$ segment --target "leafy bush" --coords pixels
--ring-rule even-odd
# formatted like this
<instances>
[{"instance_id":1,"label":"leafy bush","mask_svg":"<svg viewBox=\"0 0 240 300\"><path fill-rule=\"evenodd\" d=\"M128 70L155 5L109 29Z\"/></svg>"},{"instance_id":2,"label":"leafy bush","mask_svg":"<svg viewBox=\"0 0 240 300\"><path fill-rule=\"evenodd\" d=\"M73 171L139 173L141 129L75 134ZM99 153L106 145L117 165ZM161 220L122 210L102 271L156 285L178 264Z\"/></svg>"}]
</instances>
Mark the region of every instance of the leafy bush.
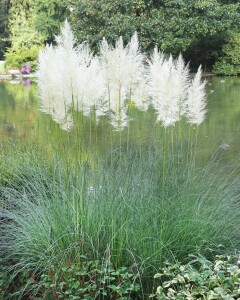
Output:
<instances>
[{"instance_id":1,"label":"leafy bush","mask_svg":"<svg viewBox=\"0 0 240 300\"><path fill-rule=\"evenodd\" d=\"M21 67L27 63L29 63L31 67L32 72L33 71L37 68L36 67L38 56L39 51L41 47L36 45L34 45L30 48L29 48L25 46L17 48L9 48L5 54L6 61L4 65L8 68L16 68L21 69Z\"/></svg>"},{"instance_id":2,"label":"leafy bush","mask_svg":"<svg viewBox=\"0 0 240 300\"><path fill-rule=\"evenodd\" d=\"M89 260L87 256L81 255L81 258L79 262L72 263L67 266L60 267L51 266L49 272L42 274L41 278L42 280L42 284L45 289L45 293L55 295L57 299L79 299L83 300L102 299L117 299L126 300L137 299L137 295L141 289L137 282L136 284L137 276L131 273L129 273L127 268L123 267L116 269L110 264L108 260L104 261L98 260Z\"/></svg>"},{"instance_id":3,"label":"leafy bush","mask_svg":"<svg viewBox=\"0 0 240 300\"><path fill-rule=\"evenodd\" d=\"M90 260L88 256L81 255L81 259L76 262L64 262L60 265L49 264L48 268L42 274L24 270L16 276L12 273L10 274L6 271L2 261L0 261L0 295L1 299L61 299L68 300L72 299L89 300L97 299L108 300L117 299L124 300L141 299L140 294L140 286L138 282L138 275L132 273L125 267L114 268L108 260L99 260L101 259ZM10 280L9 275L13 276L14 280Z\"/></svg>"},{"instance_id":4,"label":"leafy bush","mask_svg":"<svg viewBox=\"0 0 240 300\"><path fill-rule=\"evenodd\" d=\"M178 263L166 263L159 273L154 276L154 278L161 278L161 285L158 287L155 295L151 295L152 298L156 298L160 300L170 299L172 300L176 299L180 300L189 299L218 299L230 300L239 299L240 295L240 255L222 256L216 256L213 262L209 261L201 255L195 256L193 260L186 265L182 265Z\"/></svg>"},{"instance_id":5,"label":"leafy bush","mask_svg":"<svg viewBox=\"0 0 240 300\"><path fill-rule=\"evenodd\" d=\"M223 47L223 55L215 64L213 70L216 74L227 75L236 75L240 74L240 32L233 32L229 38L227 42Z\"/></svg>"}]
</instances>

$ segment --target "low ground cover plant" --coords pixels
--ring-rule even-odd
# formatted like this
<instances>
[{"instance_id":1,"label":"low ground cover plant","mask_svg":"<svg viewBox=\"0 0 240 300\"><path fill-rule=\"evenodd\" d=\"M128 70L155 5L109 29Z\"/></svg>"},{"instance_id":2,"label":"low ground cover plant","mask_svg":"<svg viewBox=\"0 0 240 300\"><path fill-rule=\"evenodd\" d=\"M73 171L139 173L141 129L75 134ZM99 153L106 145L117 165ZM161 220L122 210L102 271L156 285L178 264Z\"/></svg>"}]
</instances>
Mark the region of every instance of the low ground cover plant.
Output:
<instances>
[{"instance_id":1,"label":"low ground cover plant","mask_svg":"<svg viewBox=\"0 0 240 300\"><path fill-rule=\"evenodd\" d=\"M219 299L230 300L239 299L240 295L240 258L239 254L225 256L218 255L214 257L213 262L200 255L196 256L191 256L188 264L184 265L177 262L173 263L165 262L159 273L155 274L155 279L161 279L161 285L158 287L155 295L151 295L151 298L155 298L161 300L172 300L176 299L180 300L189 299L209 299L207 300Z\"/></svg>"},{"instance_id":2,"label":"low ground cover plant","mask_svg":"<svg viewBox=\"0 0 240 300\"><path fill-rule=\"evenodd\" d=\"M79 299L83 300L102 299L108 300L113 299L129 300L134 299L141 299L140 294L140 286L138 282L138 275L130 273L126 267L121 267L116 269L106 260L92 260L87 257L82 255L79 261L66 266L66 264L62 267L51 266L49 272L41 274L41 283L45 290L44 294L54 295L56 299Z\"/></svg>"}]
</instances>

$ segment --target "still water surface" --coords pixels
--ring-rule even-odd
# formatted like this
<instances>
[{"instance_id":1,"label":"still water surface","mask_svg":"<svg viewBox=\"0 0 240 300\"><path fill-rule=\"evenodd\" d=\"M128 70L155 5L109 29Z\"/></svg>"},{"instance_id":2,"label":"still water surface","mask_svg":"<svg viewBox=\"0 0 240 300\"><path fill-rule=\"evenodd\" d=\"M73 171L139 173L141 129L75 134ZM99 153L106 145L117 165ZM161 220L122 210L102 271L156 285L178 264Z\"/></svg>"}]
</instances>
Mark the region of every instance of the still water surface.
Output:
<instances>
[{"instance_id":1,"label":"still water surface","mask_svg":"<svg viewBox=\"0 0 240 300\"><path fill-rule=\"evenodd\" d=\"M17 83L5 82L0 82L0 141L3 142L10 140L24 141L35 138L46 147L58 143L60 135L63 143L65 139L70 140L74 140L75 146L78 145L85 149L86 152L93 152L98 155L109 147L110 140L110 136L119 136L119 132L113 131L106 118L100 117L98 121L85 117L79 118L78 121L84 123L84 130L80 130L77 135L73 132L63 132L59 125L54 122L49 115L42 113L40 109L40 101L38 98L38 92L36 83L27 81ZM225 151L228 151L230 160L239 159L240 149L240 77L207 77L207 94L208 102L207 109L208 111L204 123L199 126L199 137L198 154L200 158L205 160L207 158L222 145L227 145ZM121 135L124 140L124 135L129 135L137 141L142 139L146 142L152 138L156 129L156 116L154 111L150 109L146 112L141 112L130 106L129 111L130 117L129 128L125 128ZM74 151L69 148L69 152Z\"/></svg>"}]
</instances>

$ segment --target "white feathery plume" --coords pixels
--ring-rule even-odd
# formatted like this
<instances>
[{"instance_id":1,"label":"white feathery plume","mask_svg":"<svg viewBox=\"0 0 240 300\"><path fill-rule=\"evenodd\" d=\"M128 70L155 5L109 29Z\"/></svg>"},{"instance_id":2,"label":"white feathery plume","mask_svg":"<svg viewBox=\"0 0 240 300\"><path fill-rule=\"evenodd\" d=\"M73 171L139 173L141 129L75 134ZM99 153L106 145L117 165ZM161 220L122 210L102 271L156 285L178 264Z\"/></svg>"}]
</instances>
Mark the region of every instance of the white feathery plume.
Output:
<instances>
[{"instance_id":1,"label":"white feathery plume","mask_svg":"<svg viewBox=\"0 0 240 300\"><path fill-rule=\"evenodd\" d=\"M109 106L109 111L114 113L110 113L110 118L113 114L114 116L121 115L122 109L124 112L126 103L128 87L129 87L128 64L127 50L124 47L122 37L120 37L116 42L115 47L109 46L106 40L104 38L100 45L100 56L101 66L105 83L105 93L104 102L106 101Z\"/></svg>"},{"instance_id":2,"label":"white feathery plume","mask_svg":"<svg viewBox=\"0 0 240 300\"><path fill-rule=\"evenodd\" d=\"M106 115L108 107L108 102L104 101L104 82L101 68L100 63L98 57L93 57L89 63L89 65L82 65L80 69L82 76L81 81L81 85L79 85L79 98L81 101L78 106L83 112L84 116L89 116L92 108L95 108L96 111L98 111L97 115ZM81 100L80 98L81 95Z\"/></svg>"},{"instance_id":3,"label":"white feathery plume","mask_svg":"<svg viewBox=\"0 0 240 300\"><path fill-rule=\"evenodd\" d=\"M73 125L72 115L69 113L72 103L75 109L82 111L84 115L88 116L94 106L97 116L105 115L108 110L112 124L116 130L121 130L127 126L128 121L126 99L134 100L136 106L141 110L147 110L150 97L153 106L157 113L157 122L161 122L164 127L176 124L182 114L186 114L190 124L200 124L204 119L206 110L205 81L201 82L202 71L200 66L194 79L190 83L189 74L189 67L185 64L181 54L175 62L171 55L168 59L155 47L149 63L147 73L144 64L144 58L139 49L137 33L135 33L125 48L121 36L116 42L115 47L109 45L104 38L100 45L100 57L94 57L87 43L83 43L75 48L76 41L67 19L61 29L61 35L56 37L57 46L47 45L39 54L39 60L37 78L41 100L41 110L51 115L54 120L65 130L70 130Z\"/></svg>"},{"instance_id":4,"label":"white feathery plume","mask_svg":"<svg viewBox=\"0 0 240 300\"><path fill-rule=\"evenodd\" d=\"M130 100L132 100L132 96L139 87L142 81L144 74L144 68L143 64L144 58L143 54L140 52L138 39L137 32L135 32L131 39L126 48L127 54L127 61L128 59L127 66L127 74L125 74L129 77L128 98Z\"/></svg>"},{"instance_id":5,"label":"white feathery plume","mask_svg":"<svg viewBox=\"0 0 240 300\"><path fill-rule=\"evenodd\" d=\"M61 33L59 36L55 36L55 39L58 45L58 46L63 48L67 51L71 52L74 47L75 43L76 45L76 40L74 36L73 32L69 23L66 19L62 27L61 28Z\"/></svg>"},{"instance_id":6,"label":"white feathery plume","mask_svg":"<svg viewBox=\"0 0 240 300\"><path fill-rule=\"evenodd\" d=\"M51 115L52 119L60 125L62 129L67 130L71 130L73 125L72 116L67 112L67 108L65 104L61 99L62 93L61 89L56 88L62 80L61 75L58 71L58 67L57 63L60 58L60 53L51 45L47 45L39 54L39 59L37 77L37 81L39 89L41 101L41 108L40 108L43 112ZM51 72L48 71L51 70Z\"/></svg>"},{"instance_id":7,"label":"white feathery plume","mask_svg":"<svg viewBox=\"0 0 240 300\"><path fill-rule=\"evenodd\" d=\"M110 123L117 131L123 130L127 125L127 113L126 98L126 94L124 91L123 96L120 97L119 95L119 91L117 89L109 91L111 92L110 97L111 97L110 104L110 110L108 111L109 115Z\"/></svg>"},{"instance_id":8,"label":"white feathery plume","mask_svg":"<svg viewBox=\"0 0 240 300\"><path fill-rule=\"evenodd\" d=\"M59 58L58 65L58 69L60 74L62 78L61 82L58 87L62 90L62 96L61 98L67 106L71 105L76 97L78 83L77 80L78 67L79 63L79 59L77 51L75 47L76 42L72 31L70 25L66 19L62 28L61 27L61 32L60 36L56 36L57 46L57 51L61 54Z\"/></svg>"},{"instance_id":9,"label":"white feathery plume","mask_svg":"<svg viewBox=\"0 0 240 300\"><path fill-rule=\"evenodd\" d=\"M174 64L172 56L169 57L169 59L164 58L164 55L160 52L156 46L155 48L150 61L149 62L149 79L150 93L152 100L152 104L154 108L157 112L157 122L162 122L163 126L166 127L173 125L178 121L179 117L178 97L176 89L174 87L175 82L174 69Z\"/></svg>"},{"instance_id":10,"label":"white feathery plume","mask_svg":"<svg viewBox=\"0 0 240 300\"><path fill-rule=\"evenodd\" d=\"M195 124L197 125L201 124L204 120L206 111L206 97L205 90L206 80L202 81L201 82L202 72L201 66L200 66L195 76L190 85L188 90L187 109L187 113L188 122L191 124Z\"/></svg>"},{"instance_id":11,"label":"white feathery plume","mask_svg":"<svg viewBox=\"0 0 240 300\"><path fill-rule=\"evenodd\" d=\"M137 108L141 111L147 111L149 107L150 103L150 99L148 91L149 89L148 83L145 74L142 75L142 80L138 82L137 88L133 92L132 96L132 100Z\"/></svg>"},{"instance_id":12,"label":"white feathery plume","mask_svg":"<svg viewBox=\"0 0 240 300\"><path fill-rule=\"evenodd\" d=\"M64 110L63 106L62 108L57 107L59 108L51 114L53 121L54 121L59 124L62 129L66 131L71 131L73 129L74 125L72 114L69 112L64 111Z\"/></svg>"},{"instance_id":13,"label":"white feathery plume","mask_svg":"<svg viewBox=\"0 0 240 300\"><path fill-rule=\"evenodd\" d=\"M41 110L47 113L51 113L52 102L55 102L54 98L56 98L56 95L54 87L54 81L52 81L56 78L53 76L53 72L57 70L55 70L56 65L55 64L56 52L52 45L47 45L44 49L39 52L38 65L37 69L36 78L39 90L41 101ZM48 71L51 70L51 72Z\"/></svg>"},{"instance_id":14,"label":"white feathery plume","mask_svg":"<svg viewBox=\"0 0 240 300\"><path fill-rule=\"evenodd\" d=\"M125 107L120 110L116 112L111 111L110 114L110 123L116 131L121 131L125 129L128 125L129 118L128 117L127 112L127 108Z\"/></svg>"},{"instance_id":15,"label":"white feathery plume","mask_svg":"<svg viewBox=\"0 0 240 300\"><path fill-rule=\"evenodd\" d=\"M41 101L42 101L41 107L42 111L51 114L52 118L65 130L70 130L73 125L72 117L68 112L76 91L76 83L75 78L78 59L74 46L75 40L69 24L66 20L61 30L61 35L55 38L59 44L55 48L51 45L47 45L39 54L39 61L37 75L37 80L40 92Z\"/></svg>"},{"instance_id":16,"label":"white feathery plume","mask_svg":"<svg viewBox=\"0 0 240 300\"><path fill-rule=\"evenodd\" d=\"M90 92L89 87L89 77L87 76L89 67L93 58L93 56L89 47L88 43L84 42L77 47L76 52L77 50L78 63L76 67L77 72L76 77L76 97L74 97L74 108L78 111L82 111L84 115L88 116L90 113L91 107L92 105L91 100L88 100L87 97Z\"/></svg>"},{"instance_id":17,"label":"white feathery plume","mask_svg":"<svg viewBox=\"0 0 240 300\"><path fill-rule=\"evenodd\" d=\"M96 117L98 120L98 117L106 115L108 113L109 105L108 101L106 101L106 97L104 97L105 87L104 77L103 74L99 58L98 57L94 57L91 62L90 66L89 67L87 79L90 86L90 91L89 99L91 99L92 104L95 110Z\"/></svg>"},{"instance_id":18,"label":"white feathery plume","mask_svg":"<svg viewBox=\"0 0 240 300\"><path fill-rule=\"evenodd\" d=\"M149 97L147 91L148 90L147 83L147 78L145 74L144 62L145 58L143 54L140 52L138 39L137 32L135 32L131 39L130 43L127 46L127 53L129 62L128 63L128 69L130 80L129 79L130 84L128 94L128 98L133 101L138 109L142 111L147 111L149 104Z\"/></svg>"},{"instance_id":19,"label":"white feathery plume","mask_svg":"<svg viewBox=\"0 0 240 300\"><path fill-rule=\"evenodd\" d=\"M185 63L183 59L181 52L178 58L175 62L175 74L174 87L178 94L179 104L178 102L179 111L179 115L184 115L186 111L187 101L188 89L190 82L189 68L189 64L185 65Z\"/></svg>"}]
</instances>

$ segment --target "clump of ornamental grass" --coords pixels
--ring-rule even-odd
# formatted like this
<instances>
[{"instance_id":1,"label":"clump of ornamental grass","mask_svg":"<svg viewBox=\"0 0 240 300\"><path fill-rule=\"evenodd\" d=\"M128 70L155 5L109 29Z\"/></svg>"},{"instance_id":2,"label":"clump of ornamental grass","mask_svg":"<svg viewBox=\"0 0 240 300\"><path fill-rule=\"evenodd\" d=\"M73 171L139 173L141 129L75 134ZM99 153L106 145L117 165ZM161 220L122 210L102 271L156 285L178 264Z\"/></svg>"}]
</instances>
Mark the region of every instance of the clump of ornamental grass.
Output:
<instances>
[{"instance_id":1,"label":"clump of ornamental grass","mask_svg":"<svg viewBox=\"0 0 240 300\"><path fill-rule=\"evenodd\" d=\"M76 264L81 256L87 254L90 260L109 261L116 269L123 266L140 275L143 294L149 291L154 270L166 260L177 259L183 262L189 253L196 254L200 251L207 256L209 248L218 250L218 245L222 243L224 251L230 252L239 247L240 212L238 191L240 182L235 174L237 170L235 166L222 167L219 156L200 169L195 164L198 127L204 120L206 108L205 81L201 80L201 67L192 79L189 74L189 70L181 55L175 60L170 56L165 55L155 48L149 60L140 52L136 33L125 47L121 38L116 41L115 46L109 45L105 39L100 43L99 55L94 56L86 42L76 47L74 36L66 20L60 36L56 38L57 46L48 45L39 55L38 78L42 110L51 115L64 131L64 142L56 152L53 164L48 165L41 161L19 166L6 184L0 186L2 203L12 202L9 206L3 205L0 212L3 217L0 254L3 257L12 281L23 274L33 274L34 284L25 283L19 291L23 295L29 287L37 291L41 290L40 275L51 274L51 267L57 268ZM139 147L133 144L129 128L131 118L130 103L144 111L150 106L156 113L156 130L154 139L149 143L140 142ZM109 128L109 151L105 156L93 155L91 163L84 161L82 151L87 128L90 133L89 140L93 140L91 128L96 128L96 123L104 114L113 128ZM71 147L72 139L76 139L79 150L70 158L67 142ZM126 141L122 132L128 125L128 131ZM118 144L114 145L116 140L114 131L118 131L119 137ZM97 143L97 132L94 132L94 142ZM57 153L66 153L61 158ZM90 117L87 124L85 117Z\"/></svg>"},{"instance_id":2,"label":"clump of ornamental grass","mask_svg":"<svg viewBox=\"0 0 240 300\"><path fill-rule=\"evenodd\" d=\"M140 275L143 294L151 290L152 277L156 270L166 259L173 260L186 261L189 253L195 254L199 252L208 255L208 248L217 249L220 243L224 252L229 253L239 248L240 209L239 192L240 183L233 166L221 166L221 155L199 170L183 156L181 158L163 154L157 142L143 149L129 147L127 157L117 148L111 157L111 165L107 159L96 163L94 170L85 165L79 164L74 168L68 169L58 157L52 167L43 163L32 162L20 167L8 183L0 187L2 201L11 202L11 206L1 208L1 242L0 253L4 261L10 280L21 277L21 274L33 274L34 282L23 285L19 291L24 294L25 290L31 288L37 291L41 286L40 282L41 274L49 274L52 266L75 264L80 256L87 254L90 260L108 260L117 268L124 266ZM164 182L160 171L163 156L165 160ZM61 276L61 270L57 275Z\"/></svg>"}]
</instances>

